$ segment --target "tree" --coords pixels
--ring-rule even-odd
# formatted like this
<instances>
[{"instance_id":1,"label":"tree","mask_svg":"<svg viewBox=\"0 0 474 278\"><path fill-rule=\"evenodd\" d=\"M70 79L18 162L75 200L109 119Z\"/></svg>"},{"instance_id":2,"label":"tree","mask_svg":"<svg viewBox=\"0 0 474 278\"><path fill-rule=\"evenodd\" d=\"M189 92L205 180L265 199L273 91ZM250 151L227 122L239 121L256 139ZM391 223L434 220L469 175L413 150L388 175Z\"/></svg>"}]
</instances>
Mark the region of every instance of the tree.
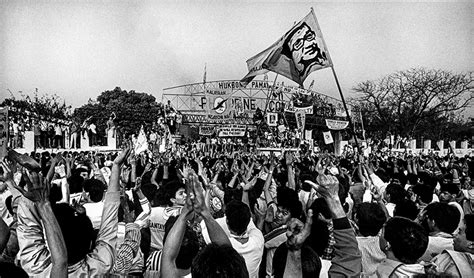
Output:
<instances>
[{"instance_id":1,"label":"tree","mask_svg":"<svg viewBox=\"0 0 474 278\"><path fill-rule=\"evenodd\" d=\"M12 93L11 98L5 99L0 105L9 107L10 113L14 116L21 116L30 115L34 118L40 118L53 121L60 120L69 120L72 108L65 103L64 99L54 94L53 95L45 94L39 95L36 91L31 99L29 95L20 94L21 98L16 98Z\"/></svg>"},{"instance_id":2,"label":"tree","mask_svg":"<svg viewBox=\"0 0 474 278\"><path fill-rule=\"evenodd\" d=\"M154 96L144 93L138 93L132 90L128 92L118 87L111 91L104 91L97 97L97 101L89 100L89 102L81 107L74 110L74 117L77 122L81 123L90 116L100 132L104 133L107 121L113 111L116 115L116 120L117 127L122 135L126 135L132 133L138 133L141 126L151 127L154 121L156 121L161 112L160 106L156 101Z\"/></svg>"},{"instance_id":3,"label":"tree","mask_svg":"<svg viewBox=\"0 0 474 278\"><path fill-rule=\"evenodd\" d=\"M391 74L375 81L368 80L358 84L352 90L358 95L351 99L351 103L360 109L369 135L383 138L389 134L407 137L424 136L429 131L439 136L443 128L450 123L454 114L459 114L471 105L474 98L473 73L454 73L443 70L416 68ZM428 127L435 129L430 131Z\"/></svg>"}]
</instances>

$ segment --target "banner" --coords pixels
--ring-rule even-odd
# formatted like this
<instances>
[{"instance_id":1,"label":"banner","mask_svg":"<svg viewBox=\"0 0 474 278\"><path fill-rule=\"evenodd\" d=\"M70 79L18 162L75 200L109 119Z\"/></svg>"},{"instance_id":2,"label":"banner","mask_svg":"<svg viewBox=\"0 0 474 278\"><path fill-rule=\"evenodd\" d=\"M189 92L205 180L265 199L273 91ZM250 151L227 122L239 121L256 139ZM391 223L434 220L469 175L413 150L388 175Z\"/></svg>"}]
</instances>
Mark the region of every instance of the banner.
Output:
<instances>
[{"instance_id":1,"label":"banner","mask_svg":"<svg viewBox=\"0 0 474 278\"><path fill-rule=\"evenodd\" d=\"M136 155L137 155L144 151L148 150L148 144L146 134L145 134L143 126L141 126L141 128L135 144L134 149Z\"/></svg>"},{"instance_id":2,"label":"banner","mask_svg":"<svg viewBox=\"0 0 474 278\"><path fill-rule=\"evenodd\" d=\"M305 120L306 116L304 110L300 110L295 112L296 121L298 130L301 132L299 133L303 133L305 125Z\"/></svg>"},{"instance_id":3,"label":"banner","mask_svg":"<svg viewBox=\"0 0 474 278\"><path fill-rule=\"evenodd\" d=\"M286 112L295 113L293 112L300 111L304 111L306 115L307 114L312 115L313 113L313 105L305 107L297 107L291 106L286 108L285 111Z\"/></svg>"},{"instance_id":4,"label":"banner","mask_svg":"<svg viewBox=\"0 0 474 278\"><path fill-rule=\"evenodd\" d=\"M323 136L325 144L332 144L334 142L333 139L332 135L330 131L326 131L328 132L323 132Z\"/></svg>"},{"instance_id":5,"label":"banner","mask_svg":"<svg viewBox=\"0 0 474 278\"><path fill-rule=\"evenodd\" d=\"M299 22L294 25L287 33L271 46L265 50L251 58L247 62L249 72L241 81L249 83L256 75L265 73L266 69L282 75L302 85L307 76L312 72L321 69L332 66L327 47L325 43L315 15L312 8L311 12Z\"/></svg>"},{"instance_id":6,"label":"banner","mask_svg":"<svg viewBox=\"0 0 474 278\"><path fill-rule=\"evenodd\" d=\"M268 126L274 127L278 125L278 114L276 113L270 112L266 114L267 122Z\"/></svg>"},{"instance_id":7,"label":"banner","mask_svg":"<svg viewBox=\"0 0 474 278\"><path fill-rule=\"evenodd\" d=\"M199 135L208 136L212 135L214 132L214 126L199 126Z\"/></svg>"},{"instance_id":8,"label":"banner","mask_svg":"<svg viewBox=\"0 0 474 278\"><path fill-rule=\"evenodd\" d=\"M6 156L6 151L8 143L8 132L9 128L8 121L8 109L6 108L0 108L0 159L4 159L2 158Z\"/></svg>"},{"instance_id":9,"label":"banner","mask_svg":"<svg viewBox=\"0 0 474 278\"><path fill-rule=\"evenodd\" d=\"M327 127L332 130L342 130L346 128L348 126L349 122L347 121L334 120L330 119L325 119Z\"/></svg>"},{"instance_id":10,"label":"banner","mask_svg":"<svg viewBox=\"0 0 474 278\"><path fill-rule=\"evenodd\" d=\"M220 127L218 134L219 137L238 137L245 136L246 128L246 126L245 125L241 125L231 124L233 125L224 126Z\"/></svg>"}]
</instances>

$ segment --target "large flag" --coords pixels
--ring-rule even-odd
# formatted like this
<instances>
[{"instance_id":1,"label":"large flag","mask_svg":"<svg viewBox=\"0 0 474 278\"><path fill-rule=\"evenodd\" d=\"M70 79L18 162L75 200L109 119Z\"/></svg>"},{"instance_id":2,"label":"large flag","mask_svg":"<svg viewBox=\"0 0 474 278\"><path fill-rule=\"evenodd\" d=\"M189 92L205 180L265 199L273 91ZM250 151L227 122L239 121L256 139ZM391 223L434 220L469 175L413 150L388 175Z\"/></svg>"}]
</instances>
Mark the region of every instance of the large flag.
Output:
<instances>
[{"instance_id":1,"label":"large flag","mask_svg":"<svg viewBox=\"0 0 474 278\"><path fill-rule=\"evenodd\" d=\"M299 22L294 25L285 35L267 49L247 60L247 65L250 72L240 81L247 84L257 75L266 73L268 71L273 71L295 81L302 86L303 82L310 73L317 70L332 66L328 50L325 43L316 17L312 8L311 12Z\"/></svg>"},{"instance_id":2,"label":"large flag","mask_svg":"<svg viewBox=\"0 0 474 278\"><path fill-rule=\"evenodd\" d=\"M146 134L145 134L143 126L141 126L141 128L134 147L135 154L137 154L137 155L144 151L148 150L148 144Z\"/></svg>"}]
</instances>

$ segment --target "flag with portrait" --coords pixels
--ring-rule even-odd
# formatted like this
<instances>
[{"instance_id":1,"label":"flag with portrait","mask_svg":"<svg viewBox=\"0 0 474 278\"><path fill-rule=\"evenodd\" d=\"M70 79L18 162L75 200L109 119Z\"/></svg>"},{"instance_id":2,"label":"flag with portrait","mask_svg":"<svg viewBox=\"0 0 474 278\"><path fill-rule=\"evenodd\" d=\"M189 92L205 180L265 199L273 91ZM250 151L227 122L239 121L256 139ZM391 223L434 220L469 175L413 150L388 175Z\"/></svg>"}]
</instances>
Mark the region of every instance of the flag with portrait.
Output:
<instances>
[{"instance_id":1,"label":"flag with portrait","mask_svg":"<svg viewBox=\"0 0 474 278\"><path fill-rule=\"evenodd\" d=\"M267 71L272 71L291 79L301 85L310 73L314 71L332 66L328 50L323 38L318 22L313 9L311 9L310 13L295 25L282 37L278 41L268 48L247 61L249 72L241 81L246 84L252 80L257 74L263 74Z\"/></svg>"}]
</instances>

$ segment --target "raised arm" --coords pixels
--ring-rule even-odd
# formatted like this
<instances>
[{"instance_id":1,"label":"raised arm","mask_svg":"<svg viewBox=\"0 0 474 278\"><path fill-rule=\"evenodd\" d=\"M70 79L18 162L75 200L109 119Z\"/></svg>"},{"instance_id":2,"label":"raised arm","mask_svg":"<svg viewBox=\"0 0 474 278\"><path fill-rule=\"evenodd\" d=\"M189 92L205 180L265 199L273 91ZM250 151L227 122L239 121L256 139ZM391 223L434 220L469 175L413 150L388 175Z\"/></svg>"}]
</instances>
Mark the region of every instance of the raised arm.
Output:
<instances>
[{"instance_id":1,"label":"raised arm","mask_svg":"<svg viewBox=\"0 0 474 278\"><path fill-rule=\"evenodd\" d=\"M40 174L33 172L29 172L25 179L28 187L28 191L26 191L22 188L18 187L18 190L28 199L35 203L42 221L50 252L52 265L50 277L67 277L67 250L61 229L54 215L49 198L50 185L48 180L43 178Z\"/></svg>"},{"instance_id":2,"label":"raised arm","mask_svg":"<svg viewBox=\"0 0 474 278\"><path fill-rule=\"evenodd\" d=\"M361 269L361 257L354 231L353 230L347 218L338 196L339 186L338 180L333 176L322 174L318 175L316 184L310 181L305 181L313 186L316 191L324 198L330 210L333 221L335 245L334 246L334 253L335 257L331 260L332 264L328 273L330 277L356 277L360 275Z\"/></svg>"}]
</instances>

